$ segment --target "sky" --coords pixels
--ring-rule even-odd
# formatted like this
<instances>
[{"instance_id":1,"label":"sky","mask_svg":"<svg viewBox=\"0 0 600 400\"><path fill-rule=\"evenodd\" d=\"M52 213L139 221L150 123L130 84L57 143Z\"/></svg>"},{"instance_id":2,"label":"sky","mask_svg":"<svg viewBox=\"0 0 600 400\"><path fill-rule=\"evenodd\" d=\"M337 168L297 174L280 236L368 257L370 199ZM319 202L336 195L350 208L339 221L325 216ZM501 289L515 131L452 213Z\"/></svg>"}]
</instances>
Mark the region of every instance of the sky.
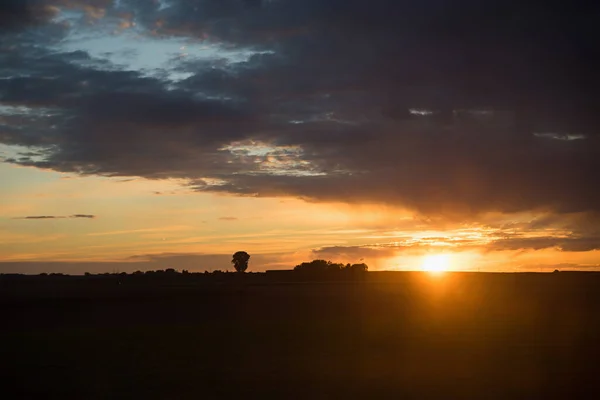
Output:
<instances>
[{"instance_id":1,"label":"sky","mask_svg":"<svg viewBox=\"0 0 600 400\"><path fill-rule=\"evenodd\" d=\"M231 270L230 256L241 249L251 254L250 271L287 268L317 258L341 262L366 262L372 270L417 270L443 259L444 269L478 271L600 270L600 162L598 49L596 43L600 5L582 0L561 4L533 1L424 0L417 2L393 0L5 0L0 2L0 273L83 272L127 272L152 269Z\"/></svg>"}]
</instances>

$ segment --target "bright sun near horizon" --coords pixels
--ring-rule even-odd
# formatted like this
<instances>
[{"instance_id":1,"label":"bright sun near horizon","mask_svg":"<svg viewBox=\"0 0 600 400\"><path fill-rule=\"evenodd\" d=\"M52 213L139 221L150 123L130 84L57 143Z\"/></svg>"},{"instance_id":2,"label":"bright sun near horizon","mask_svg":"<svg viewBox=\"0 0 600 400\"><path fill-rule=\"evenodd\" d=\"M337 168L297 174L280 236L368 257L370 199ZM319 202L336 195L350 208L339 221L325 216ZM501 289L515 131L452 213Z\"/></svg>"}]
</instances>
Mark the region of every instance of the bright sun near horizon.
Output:
<instances>
[{"instance_id":1,"label":"bright sun near horizon","mask_svg":"<svg viewBox=\"0 0 600 400\"><path fill-rule=\"evenodd\" d=\"M438 254L434 255L429 255L424 257L422 265L422 270L434 274L440 274L448 271L450 265L449 258L450 258L448 254Z\"/></svg>"}]
</instances>

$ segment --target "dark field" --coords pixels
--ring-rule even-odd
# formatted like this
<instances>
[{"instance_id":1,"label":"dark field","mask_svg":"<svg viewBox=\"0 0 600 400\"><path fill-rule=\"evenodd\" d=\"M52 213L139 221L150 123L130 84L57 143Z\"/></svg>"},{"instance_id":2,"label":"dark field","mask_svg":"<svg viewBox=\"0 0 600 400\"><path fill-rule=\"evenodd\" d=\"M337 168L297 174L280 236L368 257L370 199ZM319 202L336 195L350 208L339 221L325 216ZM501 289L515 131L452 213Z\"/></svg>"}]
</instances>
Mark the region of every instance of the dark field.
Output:
<instances>
[{"instance_id":1,"label":"dark field","mask_svg":"<svg viewBox=\"0 0 600 400\"><path fill-rule=\"evenodd\" d=\"M112 399L311 398L484 398L593 398L600 365L600 274L588 273L526 274L447 274L437 278L419 273L371 273L347 281L303 282L295 276L286 283L284 274L273 278L261 273L217 281L144 282L140 280L88 279L0 280L0 312L2 317L0 374L3 378L1 399Z\"/></svg>"}]
</instances>

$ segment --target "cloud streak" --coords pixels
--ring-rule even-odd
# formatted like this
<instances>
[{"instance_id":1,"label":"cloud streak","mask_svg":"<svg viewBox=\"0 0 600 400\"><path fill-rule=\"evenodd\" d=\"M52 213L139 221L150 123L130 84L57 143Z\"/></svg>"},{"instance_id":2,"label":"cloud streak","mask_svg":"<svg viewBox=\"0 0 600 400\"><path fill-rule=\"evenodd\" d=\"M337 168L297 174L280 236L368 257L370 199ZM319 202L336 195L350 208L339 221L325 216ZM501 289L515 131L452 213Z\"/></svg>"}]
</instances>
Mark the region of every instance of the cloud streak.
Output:
<instances>
[{"instance_id":1,"label":"cloud streak","mask_svg":"<svg viewBox=\"0 0 600 400\"><path fill-rule=\"evenodd\" d=\"M236 217L220 217L219 220L222 221L226 221L233 222L231 221L236 221L239 219Z\"/></svg>"},{"instance_id":2,"label":"cloud streak","mask_svg":"<svg viewBox=\"0 0 600 400\"><path fill-rule=\"evenodd\" d=\"M87 214L73 214L75 215L65 216L58 216L46 215L34 216L16 217L12 219L34 220L38 220L61 219L95 219L96 217L95 215Z\"/></svg>"}]
</instances>

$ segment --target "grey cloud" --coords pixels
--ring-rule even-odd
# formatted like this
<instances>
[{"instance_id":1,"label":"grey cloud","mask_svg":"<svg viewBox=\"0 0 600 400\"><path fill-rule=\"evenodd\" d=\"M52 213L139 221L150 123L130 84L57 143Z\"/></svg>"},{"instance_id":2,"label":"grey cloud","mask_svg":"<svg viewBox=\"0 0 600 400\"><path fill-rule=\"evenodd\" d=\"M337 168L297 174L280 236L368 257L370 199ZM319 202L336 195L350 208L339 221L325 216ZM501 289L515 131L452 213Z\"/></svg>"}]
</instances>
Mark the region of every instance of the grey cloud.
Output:
<instances>
[{"instance_id":1,"label":"grey cloud","mask_svg":"<svg viewBox=\"0 0 600 400\"><path fill-rule=\"evenodd\" d=\"M483 228L492 229L490 237L494 239L487 247L490 251L501 250L538 250L550 248L554 248L562 251L571 252L591 251L600 249L600 214L596 212L587 212L559 214L546 212L526 222L501 223L497 224L484 224Z\"/></svg>"},{"instance_id":2,"label":"grey cloud","mask_svg":"<svg viewBox=\"0 0 600 400\"><path fill-rule=\"evenodd\" d=\"M492 251L517 250L539 250L553 248L567 252L582 252L600 250L600 236L594 237L562 237L548 236L546 237L524 238L513 238L501 239L493 242L485 246L485 250Z\"/></svg>"},{"instance_id":3,"label":"grey cloud","mask_svg":"<svg viewBox=\"0 0 600 400\"><path fill-rule=\"evenodd\" d=\"M471 250L488 252L503 251L535 251L549 249L554 249L565 252L584 252L600 250L600 237L563 237L547 236L530 238L516 237L496 240L483 244L478 244L467 241L457 241L452 243L451 251L462 251ZM375 245L333 246L313 250L314 257L331 259L342 258L346 260L356 260L360 258L371 259L390 257L409 251L423 251L433 248L426 243L419 243L404 245L392 242Z\"/></svg>"},{"instance_id":4,"label":"grey cloud","mask_svg":"<svg viewBox=\"0 0 600 400\"><path fill-rule=\"evenodd\" d=\"M352 257L385 257L408 251L420 251L433 248L444 249L451 251L479 251L484 252L507 251L533 251L549 249L553 249L564 252L586 252L600 250L600 231L598 223L600 215L592 213L562 214L555 214L547 213L537 216L528 222L502 223L493 224L482 221L476 226L460 223L448 226L447 234L438 237L421 235L413 238L409 233L401 237L396 235L376 237L388 241L361 245L324 247L313 252L318 255L333 257L337 256ZM431 227L444 231L443 226ZM514 216L505 216L502 218L514 218Z\"/></svg>"},{"instance_id":5,"label":"grey cloud","mask_svg":"<svg viewBox=\"0 0 600 400\"><path fill-rule=\"evenodd\" d=\"M354 260L356 261L365 258L367 259L372 258L388 257L394 255L397 249L393 249L384 247L354 246L332 246L330 247L325 247L313 250L313 254L318 258L324 258L334 260L337 258L342 258L346 260Z\"/></svg>"}]
</instances>

